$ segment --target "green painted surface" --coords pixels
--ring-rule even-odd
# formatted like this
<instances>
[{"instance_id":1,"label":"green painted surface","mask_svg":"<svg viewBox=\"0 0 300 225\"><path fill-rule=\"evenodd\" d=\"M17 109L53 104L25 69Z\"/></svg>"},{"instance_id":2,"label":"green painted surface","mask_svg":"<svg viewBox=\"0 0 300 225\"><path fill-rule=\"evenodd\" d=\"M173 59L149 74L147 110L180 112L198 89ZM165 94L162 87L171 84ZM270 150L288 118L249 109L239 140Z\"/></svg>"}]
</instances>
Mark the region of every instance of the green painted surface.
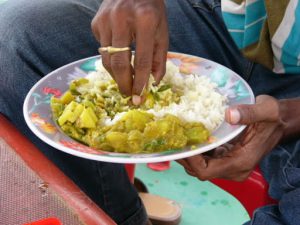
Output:
<instances>
[{"instance_id":1,"label":"green painted surface","mask_svg":"<svg viewBox=\"0 0 300 225\"><path fill-rule=\"evenodd\" d=\"M170 169L162 172L157 172L150 169L144 164L137 165L136 173L136 177L140 178L146 185L151 193L166 197L176 201L182 206L183 212L181 225L240 225L249 220L249 217L246 211L240 203L233 197L218 187L209 182L202 182L186 174L184 170L179 164L172 162Z\"/></svg>"},{"instance_id":2,"label":"green painted surface","mask_svg":"<svg viewBox=\"0 0 300 225\"><path fill-rule=\"evenodd\" d=\"M0 0L0 4L1 4L7 1L8 0Z\"/></svg>"}]
</instances>

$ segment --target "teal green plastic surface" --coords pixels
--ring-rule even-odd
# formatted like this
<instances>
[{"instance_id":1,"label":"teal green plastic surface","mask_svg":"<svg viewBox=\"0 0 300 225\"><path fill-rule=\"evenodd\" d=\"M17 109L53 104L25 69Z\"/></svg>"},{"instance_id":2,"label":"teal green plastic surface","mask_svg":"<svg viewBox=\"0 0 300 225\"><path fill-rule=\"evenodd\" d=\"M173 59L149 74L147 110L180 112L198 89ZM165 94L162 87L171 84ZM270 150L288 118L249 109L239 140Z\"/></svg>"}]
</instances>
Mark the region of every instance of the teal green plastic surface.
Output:
<instances>
[{"instance_id":1,"label":"teal green plastic surface","mask_svg":"<svg viewBox=\"0 0 300 225\"><path fill-rule=\"evenodd\" d=\"M1 4L7 1L8 0L0 0L0 4Z\"/></svg>"},{"instance_id":2,"label":"teal green plastic surface","mask_svg":"<svg viewBox=\"0 0 300 225\"><path fill-rule=\"evenodd\" d=\"M158 172L152 170L147 167L146 164L138 164L136 170L136 177L140 178L145 183L148 188L150 193L156 194L177 201L182 207L183 212L181 225L241 225L250 219L246 211L239 201L229 194L213 184L209 182L202 182L197 179L192 177L185 173L183 167L173 161L169 170Z\"/></svg>"}]
</instances>

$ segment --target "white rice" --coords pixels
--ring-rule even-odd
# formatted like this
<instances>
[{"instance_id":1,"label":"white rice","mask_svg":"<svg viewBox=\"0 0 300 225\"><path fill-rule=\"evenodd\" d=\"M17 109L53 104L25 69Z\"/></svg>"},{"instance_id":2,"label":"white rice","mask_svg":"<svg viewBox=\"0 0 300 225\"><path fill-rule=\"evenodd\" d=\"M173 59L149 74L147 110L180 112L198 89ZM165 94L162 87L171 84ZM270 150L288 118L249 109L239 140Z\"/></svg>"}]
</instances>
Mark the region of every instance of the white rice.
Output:
<instances>
[{"instance_id":1,"label":"white rice","mask_svg":"<svg viewBox=\"0 0 300 225\"><path fill-rule=\"evenodd\" d=\"M227 98L216 91L217 84L211 82L208 77L189 74L191 75L183 75L179 73L179 68L171 62L167 62L167 72L163 79L167 83L172 85L173 90L179 90L183 93L178 104L173 103L166 107L162 107L156 104L153 109L148 110L148 112L153 114L158 117L162 117L167 114L172 114L184 121L189 122L202 122L206 128L211 131L215 130L220 125L224 119L225 109L225 105ZM98 92L99 90L97 87L100 83L108 81L112 79L109 74L102 65L101 61L97 61L96 66L97 72L90 73L87 77L91 82L89 82L91 86L90 89L91 92ZM118 113L113 120L106 118L104 122L106 126L113 124L118 120L119 120L124 113Z\"/></svg>"}]
</instances>

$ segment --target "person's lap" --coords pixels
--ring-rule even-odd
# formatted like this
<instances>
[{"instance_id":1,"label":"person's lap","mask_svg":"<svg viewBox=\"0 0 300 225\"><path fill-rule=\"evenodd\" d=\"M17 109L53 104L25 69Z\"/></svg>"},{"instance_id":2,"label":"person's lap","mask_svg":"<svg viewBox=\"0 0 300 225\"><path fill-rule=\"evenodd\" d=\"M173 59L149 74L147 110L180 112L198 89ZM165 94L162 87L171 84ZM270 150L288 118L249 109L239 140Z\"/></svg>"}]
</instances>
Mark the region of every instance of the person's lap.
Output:
<instances>
[{"instance_id":1,"label":"person's lap","mask_svg":"<svg viewBox=\"0 0 300 225\"><path fill-rule=\"evenodd\" d=\"M0 89L0 111L8 116L16 125L42 149L48 149L44 152L51 158L55 158L68 175L72 176L73 171L67 171L75 164L84 164L76 173L83 173L77 182L81 182L81 178L90 173L90 162L78 158L74 159L46 146L31 134L20 115L23 101L26 94L32 85L44 75L56 68L74 60L97 54L98 43L94 40L90 28L90 22L99 5L99 0L68 0L49 2L45 0L24 1L9 0L0 11L0 32L5 35L0 38L0 73L6 73L0 76L0 85L5 83L5 87ZM279 98L295 97L300 95L298 88L300 76L290 75L277 75L259 65L251 63L242 56L226 30L222 20L219 0L166 0L168 13L170 40L170 50L196 55L210 59L231 68L247 80L253 89L255 94L269 94ZM293 182L300 180L299 175L295 175L294 169L299 169L299 161L291 165L290 158L297 159L295 155L300 151L298 145L284 147L284 151L276 149L262 162L262 168L266 177L275 191L270 195L275 195L281 191L282 195L275 197L284 198L285 191L274 182L274 175L282 173L286 175L286 165L290 166L289 171L293 170ZM124 169L117 166L107 166L112 168L105 171L124 174ZM106 170L100 167L107 164L93 162L95 173ZM83 183L79 184L88 192L91 185L96 184ZM289 180L288 186L299 190L299 182L291 185ZM103 190L92 190L90 194L96 193L100 194ZM124 198L121 193L134 192L130 189L120 193L120 198ZM279 159L277 154L283 152L287 154ZM103 187L113 193L111 187ZM287 179L286 176L282 176L281 179ZM103 204L104 197L99 203ZM33 12L28 14L29 9ZM132 202L137 199L133 198Z\"/></svg>"}]
</instances>

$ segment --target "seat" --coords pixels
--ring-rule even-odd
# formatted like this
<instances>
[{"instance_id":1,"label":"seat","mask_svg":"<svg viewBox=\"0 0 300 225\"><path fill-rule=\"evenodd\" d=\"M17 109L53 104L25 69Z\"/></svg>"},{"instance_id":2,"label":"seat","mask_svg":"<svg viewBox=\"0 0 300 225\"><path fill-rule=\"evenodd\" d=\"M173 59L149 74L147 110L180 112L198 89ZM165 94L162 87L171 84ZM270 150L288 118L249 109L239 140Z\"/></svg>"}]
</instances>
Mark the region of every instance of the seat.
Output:
<instances>
[{"instance_id":1,"label":"seat","mask_svg":"<svg viewBox=\"0 0 300 225\"><path fill-rule=\"evenodd\" d=\"M32 144L29 140L18 131L4 116L0 114L0 187L1 205L3 206L0 211L0 224L57 224L57 218L62 224L83 225L115 225L117 224L90 199L67 177ZM42 219L49 218L45 220Z\"/></svg>"},{"instance_id":2,"label":"seat","mask_svg":"<svg viewBox=\"0 0 300 225\"><path fill-rule=\"evenodd\" d=\"M258 208L270 204L274 204L278 203L268 195L268 184L264 178L258 166L244 182L238 182L221 179L214 179L210 181L232 195L241 202L247 211L250 217L252 218L254 211Z\"/></svg>"}]
</instances>

